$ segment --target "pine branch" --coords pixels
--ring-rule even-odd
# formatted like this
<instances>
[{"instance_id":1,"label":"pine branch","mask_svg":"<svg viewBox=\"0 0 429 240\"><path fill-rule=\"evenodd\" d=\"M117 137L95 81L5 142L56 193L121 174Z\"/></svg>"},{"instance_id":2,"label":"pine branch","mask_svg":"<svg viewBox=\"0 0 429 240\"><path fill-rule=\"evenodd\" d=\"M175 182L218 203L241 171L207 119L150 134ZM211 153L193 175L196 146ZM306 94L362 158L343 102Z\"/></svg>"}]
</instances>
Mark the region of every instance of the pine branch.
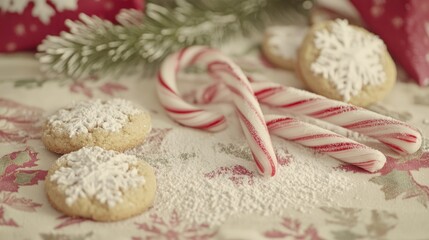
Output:
<instances>
[{"instance_id":1,"label":"pine branch","mask_svg":"<svg viewBox=\"0 0 429 240\"><path fill-rule=\"evenodd\" d=\"M131 27L134 25L138 25L143 23L144 14L140 11L135 9L122 9L116 17L116 19L120 25L127 27Z\"/></svg>"},{"instance_id":2,"label":"pine branch","mask_svg":"<svg viewBox=\"0 0 429 240\"><path fill-rule=\"evenodd\" d=\"M138 66L144 66L145 70L154 72L161 61L170 53L184 47L198 44L216 46L237 35L246 35L261 28L268 22L278 19L294 19L306 10L303 5L304 0L250 0L242 1L220 0L215 1L205 0L178 0L173 8L168 3L166 7L149 2L146 7L146 13L144 17L134 10L127 10L116 16L120 25L115 25L108 21L82 14L79 22L67 21L66 25L71 29L69 33L64 32L58 37L49 36L39 47L39 60L45 70L74 77L96 73L119 72Z\"/></svg>"},{"instance_id":3,"label":"pine branch","mask_svg":"<svg viewBox=\"0 0 429 240\"><path fill-rule=\"evenodd\" d=\"M66 25L70 28L70 33L66 32L62 32L60 36L49 36L37 49L41 52L38 56L43 68L47 70L73 77L83 76L97 72L109 72L114 68L120 68L124 70L141 62L141 57L136 48L139 44L142 31L142 25L114 25L110 22L96 17L89 17L84 14L80 14L80 21L66 21Z\"/></svg>"}]
</instances>

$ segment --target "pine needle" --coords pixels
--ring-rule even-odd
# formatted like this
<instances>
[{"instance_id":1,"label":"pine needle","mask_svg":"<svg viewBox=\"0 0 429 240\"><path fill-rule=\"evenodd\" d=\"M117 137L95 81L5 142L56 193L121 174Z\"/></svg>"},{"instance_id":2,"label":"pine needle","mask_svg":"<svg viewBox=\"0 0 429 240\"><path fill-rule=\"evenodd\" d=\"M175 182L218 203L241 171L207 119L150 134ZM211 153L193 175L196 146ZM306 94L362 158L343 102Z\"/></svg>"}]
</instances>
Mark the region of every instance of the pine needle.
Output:
<instances>
[{"instance_id":1,"label":"pine needle","mask_svg":"<svg viewBox=\"0 0 429 240\"><path fill-rule=\"evenodd\" d=\"M159 4L151 3L156 1L147 2L145 15L135 10L123 10L117 17L118 25L94 16L80 15L79 20L65 22L70 32L63 32L58 36L49 36L39 46L37 55L42 67L46 71L74 78L95 74L120 73L129 70L135 70L139 65L147 73L154 73L162 60L170 53L187 46L196 45L203 45L216 46L238 35L245 36L255 31L262 29L264 25L277 19L292 20L308 11L303 6L308 6L309 0L248 0L242 1L220 0L176 0L175 4Z\"/></svg>"}]
</instances>

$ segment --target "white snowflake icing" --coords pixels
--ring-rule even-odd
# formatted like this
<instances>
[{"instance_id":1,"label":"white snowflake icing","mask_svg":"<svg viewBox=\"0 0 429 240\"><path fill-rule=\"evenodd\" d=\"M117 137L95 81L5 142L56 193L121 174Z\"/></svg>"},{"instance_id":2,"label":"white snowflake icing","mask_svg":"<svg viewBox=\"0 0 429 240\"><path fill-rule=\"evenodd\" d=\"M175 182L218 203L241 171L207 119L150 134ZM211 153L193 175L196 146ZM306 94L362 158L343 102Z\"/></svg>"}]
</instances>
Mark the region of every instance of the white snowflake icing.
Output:
<instances>
[{"instance_id":1,"label":"white snowflake icing","mask_svg":"<svg viewBox=\"0 0 429 240\"><path fill-rule=\"evenodd\" d=\"M35 4L32 10L32 16L39 18L42 23L46 24L50 24L50 18L55 14L55 10L52 6L48 4L48 0L0 0L0 8L1 12L6 12L17 13L21 14L31 1ZM77 10L77 0L50 0L49 2L53 4L56 10L60 12L64 10Z\"/></svg>"},{"instance_id":2,"label":"white snowflake icing","mask_svg":"<svg viewBox=\"0 0 429 240\"><path fill-rule=\"evenodd\" d=\"M109 150L105 150L99 147L87 147L63 156L57 162L57 164L65 164L65 166L61 167L50 176L50 181L58 183L59 187L65 189L66 199L66 204L70 206L79 198L94 198L102 204L106 204L109 208L113 207L118 203L122 202L122 192L145 184L145 178L139 175L137 170L134 166L139 160L134 156L121 153Z\"/></svg>"},{"instance_id":3,"label":"white snowflake icing","mask_svg":"<svg viewBox=\"0 0 429 240\"><path fill-rule=\"evenodd\" d=\"M84 134L89 133L92 129L99 128L113 132L117 131L123 128L124 124L128 122L129 116L143 112L134 105L130 101L122 99L112 99L105 101L98 99L95 100L91 100L79 102L65 109L60 110L49 118L48 121L51 126L67 133L72 137L78 134Z\"/></svg>"},{"instance_id":4,"label":"white snowflake icing","mask_svg":"<svg viewBox=\"0 0 429 240\"><path fill-rule=\"evenodd\" d=\"M347 21L338 19L330 25L331 31L324 29L316 32L314 42L317 49L320 50L320 54L311 67L312 72L321 75L335 85L338 92L343 98L344 101L349 101L351 97L359 94L363 87L367 85L378 85L384 82L386 77L381 61L381 55L385 48L384 43L376 36L357 30L349 25Z\"/></svg>"}]
</instances>

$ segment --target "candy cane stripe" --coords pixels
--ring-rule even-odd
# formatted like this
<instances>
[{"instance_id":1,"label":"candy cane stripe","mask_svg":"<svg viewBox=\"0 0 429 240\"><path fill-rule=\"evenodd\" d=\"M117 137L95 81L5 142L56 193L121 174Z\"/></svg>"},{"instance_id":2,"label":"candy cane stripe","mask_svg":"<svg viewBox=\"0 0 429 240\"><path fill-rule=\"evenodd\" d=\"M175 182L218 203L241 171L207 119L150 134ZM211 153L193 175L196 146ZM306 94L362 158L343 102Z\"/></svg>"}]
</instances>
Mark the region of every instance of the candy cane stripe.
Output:
<instances>
[{"instance_id":1,"label":"candy cane stripe","mask_svg":"<svg viewBox=\"0 0 429 240\"><path fill-rule=\"evenodd\" d=\"M265 117L267 126L271 134L297 143L310 148L314 150L328 155L341 161L352 164L371 172L377 171L383 167L386 161L385 156L380 152L340 135L325 129L300 121L289 116L267 115Z\"/></svg>"},{"instance_id":2,"label":"candy cane stripe","mask_svg":"<svg viewBox=\"0 0 429 240\"><path fill-rule=\"evenodd\" d=\"M259 102L275 109L288 113L305 115L323 120L350 130L372 137L401 154L411 154L417 151L420 147L422 143L422 137L419 131L407 124L392 118L375 113L365 109L342 102L325 98L325 97L301 90L271 82L260 82L252 82L251 85ZM223 92L218 89L215 94L219 95L211 96L210 101L205 103L216 101L224 101L228 100L228 95L221 95ZM195 102L201 102L197 93ZM205 91L205 88L198 91ZM219 85L215 87L223 87Z\"/></svg>"},{"instance_id":3,"label":"candy cane stripe","mask_svg":"<svg viewBox=\"0 0 429 240\"><path fill-rule=\"evenodd\" d=\"M277 165L277 161L271 141L269 133L264 121L261 109L247 78L240 68L227 57L214 49L198 46L193 46L182 50L167 57L161 66L158 76L158 81L157 88L159 99L167 114L182 125L209 131L218 131L224 129L226 125L225 117L221 114L210 112L184 101L177 89L176 85L178 72L183 68L187 67L196 63L202 63L206 65L209 72L215 78L220 79L223 84L227 86L230 90L234 104L237 110L242 128L251 150L257 167L261 174L268 176L275 176ZM212 88L211 92L204 93L204 96L208 102L216 95L216 88ZM226 73L232 77L225 79L220 77Z\"/></svg>"}]
</instances>

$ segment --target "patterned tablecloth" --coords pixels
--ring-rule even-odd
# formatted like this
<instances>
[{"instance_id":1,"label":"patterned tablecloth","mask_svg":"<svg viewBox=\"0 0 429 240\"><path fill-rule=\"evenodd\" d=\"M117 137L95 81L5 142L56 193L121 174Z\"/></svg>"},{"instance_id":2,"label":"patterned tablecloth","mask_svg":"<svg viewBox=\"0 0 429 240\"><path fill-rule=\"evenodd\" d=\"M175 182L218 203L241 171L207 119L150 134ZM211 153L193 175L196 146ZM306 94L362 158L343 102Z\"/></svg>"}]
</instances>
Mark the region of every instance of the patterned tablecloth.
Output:
<instances>
[{"instance_id":1,"label":"patterned tablecloth","mask_svg":"<svg viewBox=\"0 0 429 240\"><path fill-rule=\"evenodd\" d=\"M109 76L102 79L91 78L74 81L59 78L47 79L39 73L37 63L31 55L0 56L0 240L25 239L206 239L429 239L429 149L425 146L414 156L400 157L372 141L334 126L309 119L305 119L369 144L381 150L388 156L386 165L380 172L370 174L290 142L273 139L280 166L278 175L270 179L261 178L258 174L232 108L227 104L206 106L225 113L228 120L228 129L218 133L208 133L183 127L170 120L160 106L155 93L154 79L145 79L139 74L117 78ZM47 115L75 100L119 97L129 99L147 108L153 116L153 130L145 144L129 151L150 163L156 170L158 185L156 203L148 212L128 220L110 223L99 223L84 219L68 217L53 209L47 200L44 190L44 180L48 168L59 156L46 150L40 140L40 124ZM392 92L381 104L370 106L372 110L403 120L419 128L425 137L429 135L429 90L407 82L403 74ZM238 63L255 79L274 81L291 86L303 87L292 73L271 68L259 56L257 49L235 56ZM199 69L192 69L181 76L180 85L185 93L206 77Z\"/></svg>"}]
</instances>

